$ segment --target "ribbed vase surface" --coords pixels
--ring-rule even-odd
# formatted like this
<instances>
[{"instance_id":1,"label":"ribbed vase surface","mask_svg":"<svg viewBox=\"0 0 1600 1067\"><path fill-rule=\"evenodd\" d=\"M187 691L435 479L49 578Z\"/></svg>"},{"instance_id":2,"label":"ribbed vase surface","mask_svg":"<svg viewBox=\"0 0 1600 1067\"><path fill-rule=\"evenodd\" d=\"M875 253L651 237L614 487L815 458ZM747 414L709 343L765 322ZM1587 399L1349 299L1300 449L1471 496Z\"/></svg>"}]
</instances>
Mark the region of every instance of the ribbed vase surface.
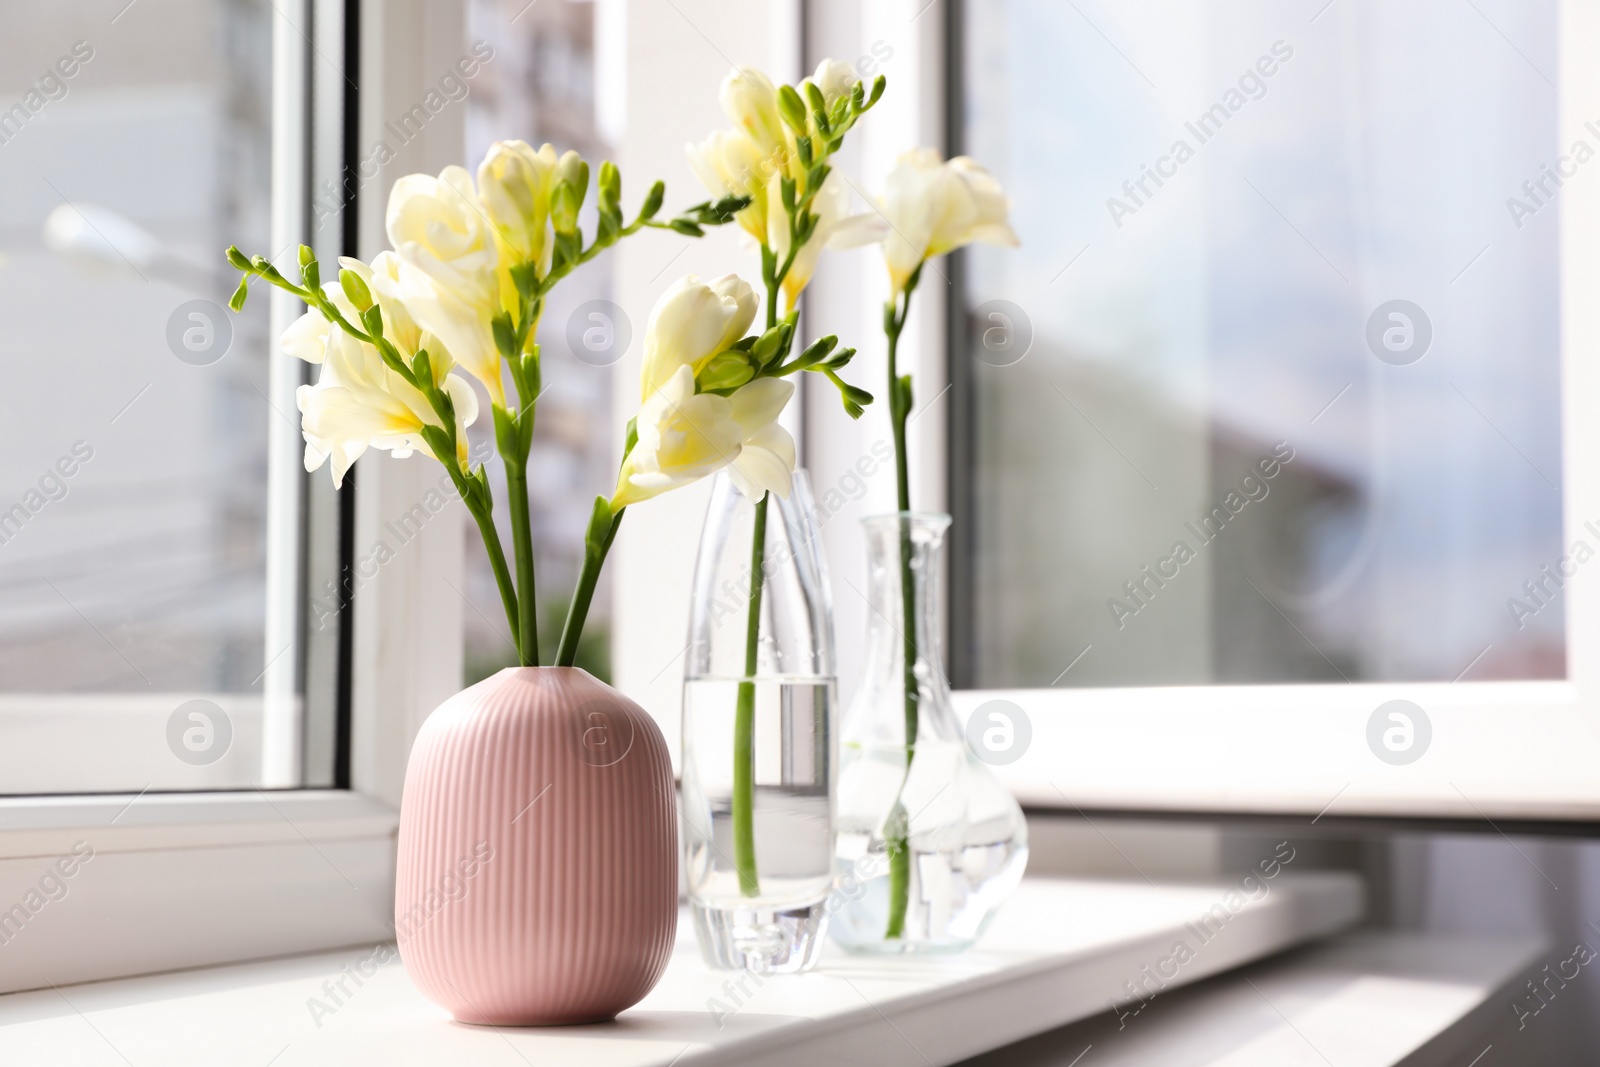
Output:
<instances>
[{"instance_id":1,"label":"ribbed vase surface","mask_svg":"<svg viewBox=\"0 0 1600 1067\"><path fill-rule=\"evenodd\" d=\"M644 709L579 668L521 667L504 670L445 701L424 723L410 757L402 805L396 888L396 936L407 973L423 993L463 1022L505 1025L555 1025L608 1019L640 1000L658 981L670 956L677 920L677 826L671 764L664 738Z\"/></svg>"}]
</instances>

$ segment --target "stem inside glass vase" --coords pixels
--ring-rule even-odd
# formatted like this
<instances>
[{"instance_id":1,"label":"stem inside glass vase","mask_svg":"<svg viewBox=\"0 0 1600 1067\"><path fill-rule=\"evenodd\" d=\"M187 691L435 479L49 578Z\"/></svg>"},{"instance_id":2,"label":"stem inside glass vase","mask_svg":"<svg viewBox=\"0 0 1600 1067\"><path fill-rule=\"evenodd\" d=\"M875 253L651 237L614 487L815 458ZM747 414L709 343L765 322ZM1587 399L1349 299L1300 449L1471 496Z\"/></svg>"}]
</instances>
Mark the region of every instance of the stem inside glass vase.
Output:
<instances>
[{"instance_id":1,"label":"stem inside glass vase","mask_svg":"<svg viewBox=\"0 0 1600 1067\"><path fill-rule=\"evenodd\" d=\"M764 580L764 556L769 496L765 494L756 506L751 553L744 675L738 687L734 731L733 787L731 812L735 859L741 894L752 897L759 894L759 879L756 866L753 817L754 797L754 754L755 676L758 658L760 622Z\"/></svg>"},{"instance_id":2,"label":"stem inside glass vase","mask_svg":"<svg viewBox=\"0 0 1600 1067\"><path fill-rule=\"evenodd\" d=\"M742 895L753 897L760 894L754 839L754 751L755 677L758 665L759 637L764 578L764 560L769 494L764 494L756 506L751 549L746 641L743 678L738 686L734 731L733 780L731 811L735 865ZM777 298L786 268L780 269L774 251L763 245L761 252L766 295L766 328L770 330L777 325Z\"/></svg>"},{"instance_id":3,"label":"stem inside glass vase","mask_svg":"<svg viewBox=\"0 0 1600 1067\"><path fill-rule=\"evenodd\" d=\"M908 315L912 292L921 268L908 279L902 300L890 302L885 315L890 406L896 464L897 503L900 514L899 546L902 612L904 728L905 732L905 769L897 796L885 827L885 843L889 868L889 904L885 938L891 940L903 938L905 918L909 902L911 857L909 816L904 807L903 795L914 757L919 726L920 694L915 673L916 653L915 588L912 581L912 555L906 425L912 402L911 377L897 375L897 345Z\"/></svg>"}]
</instances>

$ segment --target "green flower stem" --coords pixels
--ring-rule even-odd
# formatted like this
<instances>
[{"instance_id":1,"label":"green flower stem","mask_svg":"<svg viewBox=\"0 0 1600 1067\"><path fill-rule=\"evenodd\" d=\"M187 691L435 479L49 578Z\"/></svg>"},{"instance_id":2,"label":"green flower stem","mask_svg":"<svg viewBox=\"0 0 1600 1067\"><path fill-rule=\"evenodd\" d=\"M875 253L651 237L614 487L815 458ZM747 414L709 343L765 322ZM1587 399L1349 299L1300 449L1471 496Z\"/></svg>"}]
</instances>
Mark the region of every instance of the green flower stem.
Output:
<instances>
[{"instance_id":1,"label":"green flower stem","mask_svg":"<svg viewBox=\"0 0 1600 1067\"><path fill-rule=\"evenodd\" d=\"M530 354L503 353L510 368L519 408L515 412L496 408L495 415L497 443L506 473L516 570L518 655L520 666L537 666L539 661L536 609L536 589L529 500L526 471L532 441L539 379L537 345ZM531 317L532 307L524 310L525 321Z\"/></svg>"},{"instance_id":2,"label":"green flower stem","mask_svg":"<svg viewBox=\"0 0 1600 1067\"><path fill-rule=\"evenodd\" d=\"M561 634L555 662L555 666L570 667L575 663L582 632L600 574L621 522L625 508L612 512L607 506L603 518L598 510L604 499L597 501L597 512L586 538L584 558L578 581Z\"/></svg>"},{"instance_id":3,"label":"green flower stem","mask_svg":"<svg viewBox=\"0 0 1600 1067\"><path fill-rule=\"evenodd\" d=\"M754 750L755 676L758 658L761 608L764 584L764 550L770 494L765 494L756 506L751 552L749 608L747 617L745 679L739 683L735 715L732 812L734 855L742 896L759 895L759 880L756 863L753 817L754 811Z\"/></svg>"},{"instance_id":4,"label":"green flower stem","mask_svg":"<svg viewBox=\"0 0 1600 1067\"><path fill-rule=\"evenodd\" d=\"M517 596L505 555L492 515L492 507L481 508L468 504L469 509L476 522L486 549L508 622L511 627L513 643L520 649L520 619Z\"/></svg>"},{"instance_id":5,"label":"green flower stem","mask_svg":"<svg viewBox=\"0 0 1600 1067\"><path fill-rule=\"evenodd\" d=\"M908 315L912 293L918 277L915 273L908 282L899 308L892 303L886 310L885 325L887 334L890 407L896 465L897 501L901 513L899 534L902 616L905 771L895 803L886 822L886 848L889 863L890 897L885 939L902 939L909 901L911 853L909 820L902 799L914 759L919 728L920 694L914 668L917 659L915 587L912 580L909 482L906 440L906 427L912 400L910 375L900 378L897 369L897 344Z\"/></svg>"},{"instance_id":6,"label":"green flower stem","mask_svg":"<svg viewBox=\"0 0 1600 1067\"><path fill-rule=\"evenodd\" d=\"M764 494L756 508L751 550L744 677L738 685L734 729L733 779L731 811L735 865L742 895L753 897L760 893L754 841L754 747L755 677L758 665L759 635L764 586L764 551L770 494ZM780 270L774 251L763 245L761 252L766 292L766 329L773 329L777 324L777 298L787 267Z\"/></svg>"},{"instance_id":7,"label":"green flower stem","mask_svg":"<svg viewBox=\"0 0 1600 1067\"><path fill-rule=\"evenodd\" d=\"M525 457L519 461L507 456L505 462L516 567L519 665L536 666L539 661L537 631L534 611L535 581Z\"/></svg>"}]
</instances>

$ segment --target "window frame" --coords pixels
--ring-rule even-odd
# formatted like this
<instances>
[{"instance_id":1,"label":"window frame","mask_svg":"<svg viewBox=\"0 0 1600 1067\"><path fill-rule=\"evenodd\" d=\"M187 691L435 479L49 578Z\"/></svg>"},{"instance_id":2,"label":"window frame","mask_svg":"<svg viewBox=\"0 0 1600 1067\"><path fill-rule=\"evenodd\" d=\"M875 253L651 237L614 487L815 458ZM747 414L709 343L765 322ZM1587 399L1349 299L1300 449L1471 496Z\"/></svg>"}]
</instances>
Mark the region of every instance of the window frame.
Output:
<instances>
[{"instance_id":1,"label":"window frame","mask_svg":"<svg viewBox=\"0 0 1600 1067\"><path fill-rule=\"evenodd\" d=\"M411 742L427 713L460 688L462 600L463 527L455 504L347 599L333 656L349 690L332 743L336 788L292 788L305 779L301 655L283 656L264 673L265 719L261 788L212 792L0 797L0 910L22 901L74 846L93 852L66 880L66 890L0 943L0 993L390 939L398 807ZM329 179L340 189L350 155L378 140L384 119L405 112L465 50L465 0L328 0L279 0L274 9L272 243L286 272L299 242L313 243L324 261L349 250L368 258L383 246L383 192L397 175L460 162L464 116L449 108L345 203L346 224L312 231L312 192ZM303 650L310 527L300 434L283 419L270 424L267 641ZM339 538L339 571L350 576L354 547L378 540L383 524L429 490L436 476L429 463L369 455L359 463L337 505L344 529L323 520L313 536ZM269 392L280 411L294 411L300 367L273 354ZM271 293L272 337L304 310L289 294Z\"/></svg>"},{"instance_id":2,"label":"window frame","mask_svg":"<svg viewBox=\"0 0 1600 1067\"><path fill-rule=\"evenodd\" d=\"M1034 728L1030 749L1018 762L995 771L1028 806L1047 809L1189 813L1445 819L1494 824L1496 820L1593 821L1600 813L1600 626L1600 586L1580 575L1564 589L1568 675L1563 681L1317 684L1080 689L957 689L954 702L963 720L989 700L1006 700L1023 708ZM1600 377L1585 358L1600 340L1600 311L1586 297L1600 281L1600 258L1583 238L1600 222L1600 187L1571 182L1561 193L1561 327L1563 547L1588 536L1582 520L1600 513L1600 436L1581 415L1600 398ZM1600 107L1600 79L1580 61L1600 40L1600 16L1572 0L1560 4L1560 144L1583 136L1582 123ZM1397 767L1378 760L1366 746L1367 721L1380 704L1393 699L1411 700L1427 711L1432 727L1431 745L1417 762ZM970 422L957 404L951 432L942 443L950 474L948 492L957 512L969 488L961 465ZM970 379L959 344L961 257L952 262L952 311L945 323L945 352L953 382ZM963 3L945 4L945 47L937 58L954 85L960 77L959 37ZM944 117L951 145L959 145L961 102L953 93ZM971 555L971 530L958 513L954 549ZM971 614L971 591L956 579L956 618Z\"/></svg>"}]
</instances>

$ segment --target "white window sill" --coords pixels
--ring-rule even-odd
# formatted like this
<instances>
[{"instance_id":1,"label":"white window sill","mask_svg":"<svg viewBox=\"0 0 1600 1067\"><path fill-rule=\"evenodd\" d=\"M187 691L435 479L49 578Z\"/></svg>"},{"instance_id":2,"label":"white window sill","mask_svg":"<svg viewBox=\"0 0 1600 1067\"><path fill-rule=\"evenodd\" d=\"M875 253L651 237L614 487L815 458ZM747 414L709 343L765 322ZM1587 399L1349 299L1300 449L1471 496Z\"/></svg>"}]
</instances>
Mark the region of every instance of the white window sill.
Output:
<instances>
[{"instance_id":1,"label":"white window sill","mask_svg":"<svg viewBox=\"0 0 1600 1067\"><path fill-rule=\"evenodd\" d=\"M392 936L394 854L398 812L376 800L346 791L285 790L251 792L0 798L0 991L22 990L323 949ZM40 881L57 869L70 872L52 894ZM76 855L82 859L59 869L57 864Z\"/></svg>"},{"instance_id":2,"label":"white window sill","mask_svg":"<svg viewBox=\"0 0 1600 1067\"><path fill-rule=\"evenodd\" d=\"M1194 953L1164 985L1171 989L1347 927L1362 916L1362 887L1352 874L1287 872L1270 882L1266 896L1244 903L1207 942L1193 926L1214 905L1230 903L1228 884L1155 885L1101 881L1028 880L1002 912L977 950L958 956L887 960L831 954L818 972L800 977L745 978L745 994L734 988L737 975L711 971L700 962L688 922L680 922L678 947L663 981L645 1000L611 1024L553 1029L462 1027L420 996L396 962L334 1000L331 984L375 950L370 948L0 996L0 1062L100 1065L351 1067L452 1063L689 1067L694 1064L948 1064L1102 1012L1112 999L1129 1000L1123 986L1172 958L1175 942L1185 941Z\"/></svg>"}]
</instances>

